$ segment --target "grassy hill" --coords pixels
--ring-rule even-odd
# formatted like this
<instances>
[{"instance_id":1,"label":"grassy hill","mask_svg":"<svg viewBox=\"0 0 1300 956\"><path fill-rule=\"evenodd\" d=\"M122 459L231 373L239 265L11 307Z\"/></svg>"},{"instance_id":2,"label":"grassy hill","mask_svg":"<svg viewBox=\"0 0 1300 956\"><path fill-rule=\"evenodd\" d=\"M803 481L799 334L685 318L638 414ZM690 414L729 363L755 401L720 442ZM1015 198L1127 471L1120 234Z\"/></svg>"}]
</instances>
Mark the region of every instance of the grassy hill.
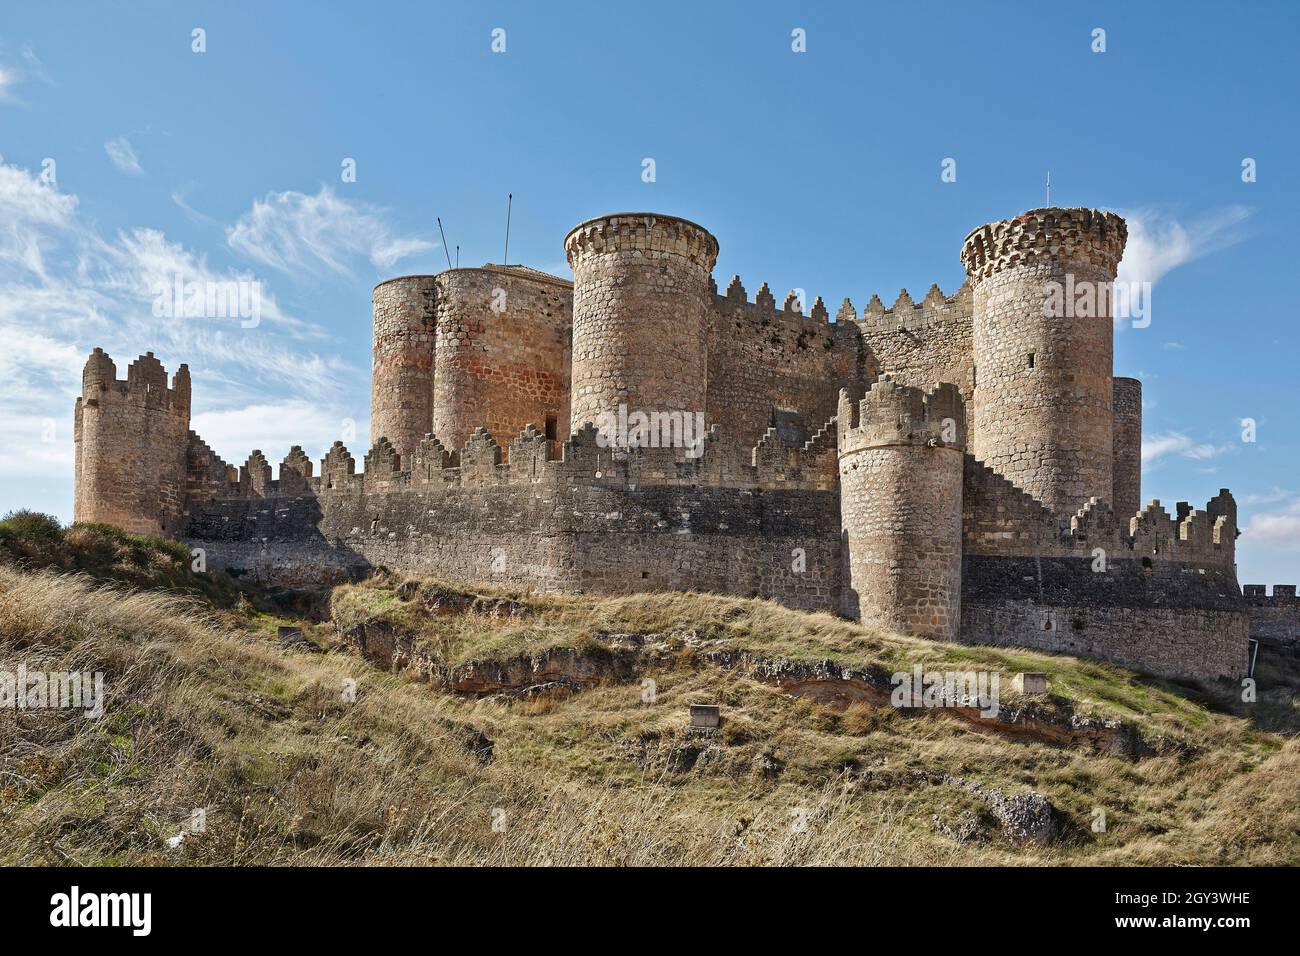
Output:
<instances>
[{"instance_id":1,"label":"grassy hill","mask_svg":"<svg viewBox=\"0 0 1300 956\"><path fill-rule=\"evenodd\" d=\"M1173 685L1093 661L881 635L827 615L794 612L769 602L696 594L651 594L614 598L541 595L379 575L321 596L263 594L227 578L193 574L183 548L102 529L57 529L57 539L0 524L0 669L103 671L108 698L104 718L0 711L0 864L1003 864L1300 863L1300 680L1285 661L1264 664L1259 702L1243 705L1238 687ZM1002 708L996 721L950 711L902 711L887 704L888 674L918 665L937 670L988 670L1001 674ZM687 731L688 706L720 703L724 722L713 736ZM1012 673L1046 671L1051 697L1019 700L1010 690ZM195 809L205 810L204 833L187 832ZM279 639L281 625L301 627L301 638Z\"/></svg>"}]
</instances>

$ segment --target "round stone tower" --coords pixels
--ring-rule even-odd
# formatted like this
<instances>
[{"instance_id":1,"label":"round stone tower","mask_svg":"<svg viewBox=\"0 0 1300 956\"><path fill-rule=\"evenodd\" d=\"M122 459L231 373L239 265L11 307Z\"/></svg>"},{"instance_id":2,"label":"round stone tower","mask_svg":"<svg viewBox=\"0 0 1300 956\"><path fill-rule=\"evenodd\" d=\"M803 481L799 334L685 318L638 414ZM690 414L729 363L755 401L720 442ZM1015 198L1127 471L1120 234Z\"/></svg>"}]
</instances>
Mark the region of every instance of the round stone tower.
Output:
<instances>
[{"instance_id":1,"label":"round stone tower","mask_svg":"<svg viewBox=\"0 0 1300 956\"><path fill-rule=\"evenodd\" d=\"M1141 510L1142 383L1136 378L1114 377L1113 383L1114 426L1113 447L1113 510L1122 527L1127 527L1129 520Z\"/></svg>"},{"instance_id":2,"label":"round stone tower","mask_svg":"<svg viewBox=\"0 0 1300 956\"><path fill-rule=\"evenodd\" d=\"M423 436L432 430L433 420L435 314L435 276L416 275L393 278L379 284L373 290L373 346L370 445L386 437L405 463Z\"/></svg>"},{"instance_id":3,"label":"round stone tower","mask_svg":"<svg viewBox=\"0 0 1300 956\"><path fill-rule=\"evenodd\" d=\"M446 448L460 450L478 427L485 427L504 449L529 423L552 440L562 442L569 437L569 392L572 283L522 266L489 266L447 270L436 277L437 306L434 385L433 431Z\"/></svg>"},{"instance_id":4,"label":"round stone tower","mask_svg":"<svg viewBox=\"0 0 1300 956\"><path fill-rule=\"evenodd\" d=\"M962 504L965 437L964 407L956 386L943 383L927 393L883 378L874 383L860 402L852 400L848 389L841 389L837 422L842 528L847 554L847 582L843 610L845 615L882 630L954 641L959 633L962 555Z\"/></svg>"},{"instance_id":5,"label":"round stone tower","mask_svg":"<svg viewBox=\"0 0 1300 956\"><path fill-rule=\"evenodd\" d=\"M144 534L175 534L184 507L191 396L191 384L187 365L180 365L169 388L165 369L151 351L129 365L126 381L117 380L115 364L103 350L96 347L84 367L82 396L77 399L74 414L74 521L111 524L129 532Z\"/></svg>"},{"instance_id":6,"label":"round stone tower","mask_svg":"<svg viewBox=\"0 0 1300 956\"><path fill-rule=\"evenodd\" d=\"M707 351L706 302L710 275L719 249L713 236L697 224L675 217L646 213L619 213L590 220L575 227L565 239L566 257L575 274L572 340L571 427L575 432L586 422L599 422L602 414L617 415L621 404L631 412L704 412L706 407Z\"/></svg>"},{"instance_id":7,"label":"round stone tower","mask_svg":"<svg viewBox=\"0 0 1300 956\"><path fill-rule=\"evenodd\" d=\"M1094 496L1113 502L1112 485L1113 430L1111 288L1127 237L1125 220L1112 213L1080 208L1036 209L1014 218L981 226L967 236L960 255L973 287L973 353L975 376L973 403L973 454L1060 515L1070 515Z\"/></svg>"}]
</instances>

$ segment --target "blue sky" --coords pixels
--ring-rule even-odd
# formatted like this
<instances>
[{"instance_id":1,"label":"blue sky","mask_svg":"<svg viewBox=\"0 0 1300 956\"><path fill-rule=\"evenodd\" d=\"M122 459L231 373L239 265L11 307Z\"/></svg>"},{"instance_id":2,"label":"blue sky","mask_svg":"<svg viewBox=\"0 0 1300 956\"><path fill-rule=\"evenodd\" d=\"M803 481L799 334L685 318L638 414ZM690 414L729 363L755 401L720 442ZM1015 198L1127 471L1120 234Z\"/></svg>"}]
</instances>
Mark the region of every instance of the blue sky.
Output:
<instances>
[{"instance_id":1,"label":"blue sky","mask_svg":"<svg viewBox=\"0 0 1300 956\"><path fill-rule=\"evenodd\" d=\"M890 304L903 286L919 298L934 281L949 294L962 283L959 244L971 227L1041 205L1049 169L1055 204L1114 208L1131 220L1124 275L1153 282L1151 326L1116 331L1116 372L1145 380L1144 498L1198 503L1229 486L1242 506L1239 564L1242 582L1300 582L1300 443L1292 320L1300 211L1296 110L1300 14L1293 4L663 3L6 3L0 22L0 511L25 505L72 517L72 406L86 353L103 345L120 368L145 349L193 369L195 428L230 462L258 446L275 462L296 442L316 457L355 422L354 454L363 454L368 419L370 288L383 277L445 268L436 215L464 265L500 260L506 192L515 194L510 259L562 272L562 236L574 223L603 212L642 208L696 219L719 237L718 283L739 272L751 294L761 281L863 306L874 291ZM178 271L196 279L252 278L264 289L261 323L153 317L154 283ZM1255 419L1257 441L1242 442L1241 419ZM943 159L956 159L957 181L941 182ZM1256 160L1257 181L1242 182L1242 159ZM793 29L806 30L806 53L791 51ZM343 159L356 160L356 182L340 179ZM206 31L206 53L192 52L193 29ZM1105 29L1106 52L1092 52L1094 28ZM656 182L642 181L644 158L655 159ZM495 28L505 30L505 52L491 50Z\"/></svg>"}]
</instances>

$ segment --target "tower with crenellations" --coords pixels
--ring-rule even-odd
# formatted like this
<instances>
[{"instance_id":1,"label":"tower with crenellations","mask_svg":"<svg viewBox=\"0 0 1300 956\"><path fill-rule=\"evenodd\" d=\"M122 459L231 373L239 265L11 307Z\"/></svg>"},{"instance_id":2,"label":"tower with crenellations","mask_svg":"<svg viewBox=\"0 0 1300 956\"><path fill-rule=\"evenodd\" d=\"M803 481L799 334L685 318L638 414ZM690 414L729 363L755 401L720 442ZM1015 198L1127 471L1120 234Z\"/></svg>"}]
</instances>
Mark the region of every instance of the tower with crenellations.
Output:
<instances>
[{"instance_id":1,"label":"tower with crenellations","mask_svg":"<svg viewBox=\"0 0 1300 956\"><path fill-rule=\"evenodd\" d=\"M869 298L860 310L846 297L833 315L821 298L712 278L719 242L696 222L656 213L616 213L582 221L562 240L573 281L519 265L492 264L389 279L374 287L371 446L355 453L336 441L316 467L297 445L278 464L259 449L233 468L189 429L189 373L182 365L170 388L158 359L143 355L119 383L111 360L98 349L89 359L77 408L77 518L176 535L205 549L209 562L269 583L316 586L381 567L466 581L599 593L691 589L771 598L794 607L839 613L880 631L1098 657L1167 677L1238 677L1245 669L1250 607L1235 579L1236 504L1226 489L1201 508L1141 501L1142 385L1113 373L1112 289L1127 235L1124 220L1109 211L1050 208L980 226L960 246L967 279L956 291Z\"/></svg>"},{"instance_id":2,"label":"tower with crenellations","mask_svg":"<svg viewBox=\"0 0 1300 956\"><path fill-rule=\"evenodd\" d=\"M977 422L972 453L1055 511L1069 513L1094 496L1113 502L1113 338L1111 290L1127 236L1126 223L1117 215L1090 209L1036 209L1011 219L980 226L968 235L960 253L973 290L972 357L976 375L972 414Z\"/></svg>"},{"instance_id":3,"label":"tower with crenellations","mask_svg":"<svg viewBox=\"0 0 1300 956\"><path fill-rule=\"evenodd\" d=\"M75 476L74 519L79 522L111 524L138 534L178 533L186 492L186 453L189 442L191 387L188 366L182 363L169 386L163 364L150 351L130 364L125 380L117 380L115 363L102 349L95 348L83 369L82 395L77 399L74 412Z\"/></svg>"},{"instance_id":4,"label":"tower with crenellations","mask_svg":"<svg viewBox=\"0 0 1300 956\"><path fill-rule=\"evenodd\" d=\"M928 392L894 383L887 375L874 383L859 401L845 388L840 392L837 422L842 525L848 544L848 579L843 590L845 615L888 631L956 641L959 633L962 566L962 481L965 445L965 419L962 398L953 384L938 385Z\"/></svg>"}]
</instances>

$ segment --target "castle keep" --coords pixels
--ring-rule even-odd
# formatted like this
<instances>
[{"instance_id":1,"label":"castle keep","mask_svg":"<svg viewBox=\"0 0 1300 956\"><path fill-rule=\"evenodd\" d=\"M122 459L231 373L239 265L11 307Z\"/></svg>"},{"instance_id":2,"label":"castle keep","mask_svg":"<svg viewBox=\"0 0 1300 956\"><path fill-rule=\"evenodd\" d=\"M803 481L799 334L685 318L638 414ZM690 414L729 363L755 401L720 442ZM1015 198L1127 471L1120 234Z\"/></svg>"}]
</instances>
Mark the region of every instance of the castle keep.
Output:
<instances>
[{"instance_id":1,"label":"castle keep","mask_svg":"<svg viewBox=\"0 0 1300 956\"><path fill-rule=\"evenodd\" d=\"M1236 504L1226 489L1200 509L1180 502L1173 513L1140 497L1141 385L1113 375L1110 290L1128 233L1121 217L1096 210L1049 208L977 228L960 248L969 280L951 296L933 286L919 302L903 291L888 308L874 295L860 312L846 299L832 318L819 297L807 311L792 292L779 305L765 283L751 297L736 277L720 292L711 276L719 244L704 227L675 217L641 213L608 215L577 225L563 241L574 282L513 264L390 279L374 288L371 443L362 468L337 441L316 468L297 446L274 469L260 450L234 469L189 430L190 382L183 364L171 382L152 353L134 362L121 382L111 359L97 348L87 363L76 411L76 518L175 536L206 552L207 563L271 583L313 586L379 566L464 580L602 593L689 588L773 599L794 607L837 612L879 628L953 641L1014 645L1103 658L1163 676L1238 677L1247 669L1248 607L1235 572ZM1095 290L1094 308L1074 312L1051 303L1059 287Z\"/></svg>"}]
</instances>

